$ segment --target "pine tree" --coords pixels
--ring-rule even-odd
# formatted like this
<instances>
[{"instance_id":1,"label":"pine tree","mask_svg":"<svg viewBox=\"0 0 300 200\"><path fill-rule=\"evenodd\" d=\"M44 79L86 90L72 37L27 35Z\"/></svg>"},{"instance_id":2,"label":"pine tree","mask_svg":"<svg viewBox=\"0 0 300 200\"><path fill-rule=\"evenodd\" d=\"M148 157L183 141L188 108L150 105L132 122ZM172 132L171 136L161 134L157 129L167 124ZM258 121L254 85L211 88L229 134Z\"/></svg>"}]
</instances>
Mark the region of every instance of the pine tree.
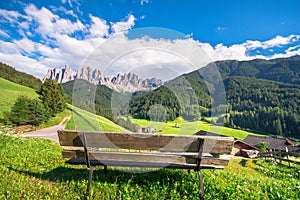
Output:
<instances>
[{"instance_id":1,"label":"pine tree","mask_svg":"<svg viewBox=\"0 0 300 200\"><path fill-rule=\"evenodd\" d=\"M48 120L49 116L44 106L39 100L35 99L31 99L27 97L22 96L17 99L17 100L15 104L13 105L9 118L12 123L18 125L24 125L29 124L37 126L44 122Z\"/></svg>"},{"instance_id":2,"label":"pine tree","mask_svg":"<svg viewBox=\"0 0 300 200\"><path fill-rule=\"evenodd\" d=\"M56 114L63 111L66 107L66 98L63 89L60 84L58 84L56 80L52 80L46 79L44 83L42 84L40 92L40 98L42 101L46 109L50 111L51 116L55 116L55 114Z\"/></svg>"}]
</instances>

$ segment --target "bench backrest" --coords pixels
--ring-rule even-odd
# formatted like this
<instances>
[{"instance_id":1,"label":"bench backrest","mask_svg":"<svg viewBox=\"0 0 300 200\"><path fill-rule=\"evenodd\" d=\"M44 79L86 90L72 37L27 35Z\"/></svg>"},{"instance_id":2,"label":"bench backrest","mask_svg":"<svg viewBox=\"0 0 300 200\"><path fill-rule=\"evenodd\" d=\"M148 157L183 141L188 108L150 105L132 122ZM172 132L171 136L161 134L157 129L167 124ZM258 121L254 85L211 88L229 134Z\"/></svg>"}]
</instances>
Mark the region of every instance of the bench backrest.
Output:
<instances>
[{"instance_id":1,"label":"bench backrest","mask_svg":"<svg viewBox=\"0 0 300 200\"><path fill-rule=\"evenodd\" d=\"M187 135L163 134L128 133L116 133L92 131L80 131L60 130L58 133L60 145L64 146L63 155L66 158L84 158L84 152L83 147L89 148L93 158L96 159L98 155L102 159L110 159L119 160L126 159L129 161L151 162L165 162L181 164L197 164L200 155L211 154L211 155L220 154L231 154L234 138ZM227 165L227 160L208 157L201 160L201 165ZM113 156L111 151L115 152Z\"/></svg>"}]
</instances>

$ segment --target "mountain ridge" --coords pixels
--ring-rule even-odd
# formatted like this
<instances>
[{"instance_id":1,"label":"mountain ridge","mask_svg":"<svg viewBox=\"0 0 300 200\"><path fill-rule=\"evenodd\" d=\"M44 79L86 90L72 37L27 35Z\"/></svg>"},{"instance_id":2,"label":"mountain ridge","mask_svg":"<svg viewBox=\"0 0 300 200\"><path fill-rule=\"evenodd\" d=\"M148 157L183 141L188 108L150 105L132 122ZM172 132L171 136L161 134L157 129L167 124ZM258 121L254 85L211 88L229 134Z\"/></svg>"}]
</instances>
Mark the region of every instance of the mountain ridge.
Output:
<instances>
[{"instance_id":1,"label":"mountain ridge","mask_svg":"<svg viewBox=\"0 0 300 200\"><path fill-rule=\"evenodd\" d=\"M55 69L49 69L43 80L47 79L56 80L60 83L64 83L78 79L82 79L86 80L95 85L104 85L116 91L121 92L132 92L148 90L156 89L163 84L162 80L156 78L146 79L141 78L137 75L133 73L127 73L121 74L119 73L115 76L111 78L107 76L99 70L90 67L86 67L82 68L75 72L67 65L62 69L53 68Z\"/></svg>"},{"instance_id":2,"label":"mountain ridge","mask_svg":"<svg viewBox=\"0 0 300 200\"><path fill-rule=\"evenodd\" d=\"M300 56L291 56L293 57L284 58L270 59L272 60L257 59L246 61L229 60L221 61L217 61L209 64L204 67L199 69L201 73L209 73L209 69L212 65L216 66L223 78L233 76L243 76L253 78L265 79L280 82L294 84L300 84Z\"/></svg>"}]
</instances>

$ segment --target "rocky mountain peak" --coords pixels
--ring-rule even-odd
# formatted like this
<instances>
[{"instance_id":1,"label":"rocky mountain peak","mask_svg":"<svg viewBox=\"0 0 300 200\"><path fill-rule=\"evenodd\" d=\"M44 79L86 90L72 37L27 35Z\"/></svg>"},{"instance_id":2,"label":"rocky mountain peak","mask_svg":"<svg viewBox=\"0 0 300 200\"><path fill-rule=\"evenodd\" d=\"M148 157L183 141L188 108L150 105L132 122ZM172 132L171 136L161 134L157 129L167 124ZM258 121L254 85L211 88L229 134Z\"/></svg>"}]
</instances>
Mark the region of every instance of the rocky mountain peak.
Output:
<instances>
[{"instance_id":1,"label":"rocky mountain peak","mask_svg":"<svg viewBox=\"0 0 300 200\"><path fill-rule=\"evenodd\" d=\"M156 78L146 79L141 78L137 75L133 73L125 73L123 74L119 73L115 76L111 78L107 76L98 69L94 69L89 66L82 68L75 72L66 64L65 67L61 69L53 68L55 69L49 69L43 80L47 79L56 80L60 83L63 83L77 79L83 79L88 81L96 85L104 85L110 88L120 92L131 92L147 90L155 89L163 84L162 80Z\"/></svg>"}]
</instances>

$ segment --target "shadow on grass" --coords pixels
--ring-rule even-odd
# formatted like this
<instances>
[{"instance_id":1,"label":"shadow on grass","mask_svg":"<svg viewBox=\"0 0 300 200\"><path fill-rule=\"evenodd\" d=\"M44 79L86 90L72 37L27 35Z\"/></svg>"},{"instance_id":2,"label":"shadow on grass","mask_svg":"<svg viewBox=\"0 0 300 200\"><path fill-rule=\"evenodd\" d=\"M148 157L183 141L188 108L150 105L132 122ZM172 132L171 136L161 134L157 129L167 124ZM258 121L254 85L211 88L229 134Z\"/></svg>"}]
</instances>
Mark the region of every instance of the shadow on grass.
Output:
<instances>
[{"instance_id":1,"label":"shadow on grass","mask_svg":"<svg viewBox=\"0 0 300 200\"><path fill-rule=\"evenodd\" d=\"M130 181L140 185L145 184L150 184L158 181L162 182L166 181L167 182L173 182L180 181L189 177L192 181L192 175L187 173L183 173L182 170L178 170L162 169L156 171L141 173L134 173L126 172L108 168L106 174L102 167L98 167L94 170L93 181L104 183L119 183L123 182L127 183L130 179ZM87 169L79 169L66 167L58 167L48 172L40 173L22 170L11 168L13 167L8 167L8 169L16 172L20 174L25 174L37 178L50 181L57 182L68 182L72 181L77 182L88 180L88 176L89 170ZM197 182L197 178L193 181Z\"/></svg>"},{"instance_id":2,"label":"shadow on grass","mask_svg":"<svg viewBox=\"0 0 300 200\"><path fill-rule=\"evenodd\" d=\"M247 160L245 159L243 159L238 163L244 167L246 166L247 162Z\"/></svg>"}]
</instances>

